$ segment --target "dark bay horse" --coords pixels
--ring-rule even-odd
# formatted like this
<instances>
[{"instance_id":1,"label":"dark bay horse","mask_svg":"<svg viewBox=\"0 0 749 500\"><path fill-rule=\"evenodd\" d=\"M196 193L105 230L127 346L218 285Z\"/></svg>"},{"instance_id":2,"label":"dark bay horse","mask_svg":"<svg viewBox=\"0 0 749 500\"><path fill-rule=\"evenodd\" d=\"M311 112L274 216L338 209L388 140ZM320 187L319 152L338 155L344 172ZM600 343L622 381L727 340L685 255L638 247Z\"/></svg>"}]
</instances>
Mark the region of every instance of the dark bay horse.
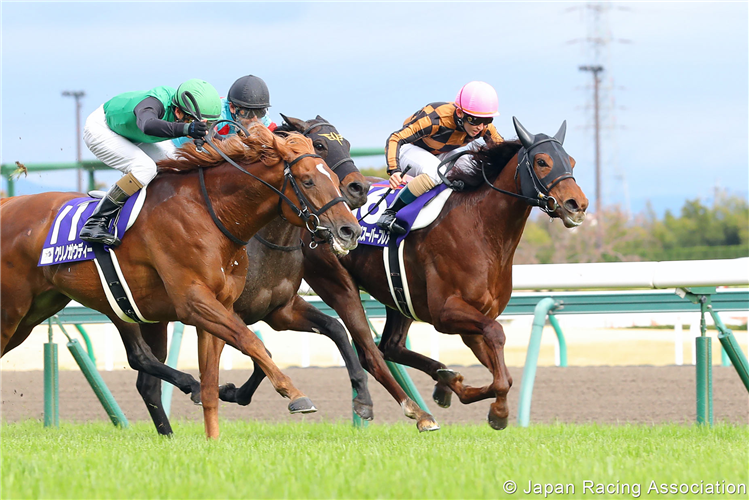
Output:
<instances>
[{"instance_id":1,"label":"dark bay horse","mask_svg":"<svg viewBox=\"0 0 749 500\"><path fill-rule=\"evenodd\" d=\"M179 320L199 329L199 351L211 351L213 335L254 359L267 374L279 394L290 399L290 411L313 411L313 405L272 362L260 341L231 309L243 289L249 260L241 240L246 241L281 212L293 225L323 228L332 247L345 252L356 246L360 230L356 220L340 195L338 178L313 151L311 141L297 133L281 139L260 126L251 128L250 137L233 137L222 142L221 148L231 163L209 147L203 153L190 143L179 150L179 157L159 162L160 173L149 186L143 211L116 252L134 300L145 318L158 322L138 325L121 321L107 302L93 261L37 268L42 245L58 209L67 201L80 196L75 193L48 193L4 199L0 205L1 355L23 342L34 327L63 308L71 299L107 315L122 335L131 368L154 377L139 376L138 388L151 411L147 396L155 376L169 382L187 393L201 392L207 436L218 437L218 380L201 380L199 387L194 378L163 365L167 353L149 349L148 339L162 336L167 322ZM228 237L210 216L206 202L211 204L218 221L234 238ZM198 168L204 167L206 200L201 195ZM309 213L297 208L306 197L306 204L316 212L313 223ZM279 201L278 189L294 206Z\"/></svg>"},{"instance_id":2,"label":"dark bay horse","mask_svg":"<svg viewBox=\"0 0 749 500\"><path fill-rule=\"evenodd\" d=\"M320 333L333 340L346 364L352 386L356 393L353 403L354 411L365 420L372 420L372 401L367 386L367 377L349 341L346 331L337 320L324 314L297 294L303 275L303 259L300 229L278 217L259 231L246 247L249 260L248 273L244 289L234 305L234 310L247 325L263 321L277 331L293 330ZM297 131L311 139L315 150L337 174L341 182L341 190L351 208L361 207L366 201L369 184L359 171L350 156L350 144L333 126L318 115L314 120L305 121L281 115L285 123L275 133ZM222 400L246 405L250 403L255 390L266 374L257 365L252 377L239 390L232 383L222 386L219 394ZM330 252L327 245L310 251ZM211 365L218 370L218 360L214 359Z\"/></svg>"},{"instance_id":3,"label":"dark bay horse","mask_svg":"<svg viewBox=\"0 0 749 500\"><path fill-rule=\"evenodd\" d=\"M437 382L432 398L442 407L450 406L452 391L465 404L489 398L497 398L490 406L488 422L495 429L506 428L509 412L506 397L513 381L504 362L505 333L496 319L505 308L511 296L513 256L533 206L540 206L551 218L560 218L566 227L577 227L584 219L588 201L572 176L574 161L562 148L566 124L552 137L543 134L531 135L515 120L519 141L508 141L474 154L475 173L450 173L474 188L452 194L436 220L426 228L410 233L405 240L404 261L414 312L420 320L431 324L442 333L457 334L494 376L492 382L484 387L472 387L463 383L463 377L439 362L405 348L405 340L412 320L399 312L389 290L381 248L363 245L340 259L327 252L304 251L305 280L342 318L356 345L362 365L385 387L402 407L406 416L417 419L418 429L436 424L430 416L409 399L387 370L384 359L416 368L428 374ZM374 343L359 296L361 288L387 306L387 318L379 348Z\"/></svg>"}]
</instances>

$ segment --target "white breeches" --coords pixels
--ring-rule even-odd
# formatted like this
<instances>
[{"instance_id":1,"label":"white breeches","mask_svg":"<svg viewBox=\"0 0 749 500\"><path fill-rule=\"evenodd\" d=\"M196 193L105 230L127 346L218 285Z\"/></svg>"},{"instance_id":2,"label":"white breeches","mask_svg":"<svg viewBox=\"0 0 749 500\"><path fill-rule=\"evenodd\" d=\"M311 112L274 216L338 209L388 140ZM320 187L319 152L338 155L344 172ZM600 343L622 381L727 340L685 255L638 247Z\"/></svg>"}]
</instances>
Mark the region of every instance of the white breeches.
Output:
<instances>
[{"instance_id":1,"label":"white breeches","mask_svg":"<svg viewBox=\"0 0 749 500\"><path fill-rule=\"evenodd\" d=\"M156 161L165 158L176 149L169 139L156 143L135 143L111 130L107 124L104 111L102 105L87 118L84 129L83 138L87 146L98 159L107 165L120 171L124 174L132 173L139 182L145 186L154 178L157 172Z\"/></svg>"},{"instance_id":2,"label":"white breeches","mask_svg":"<svg viewBox=\"0 0 749 500\"><path fill-rule=\"evenodd\" d=\"M442 161L456 153L456 151L435 155L417 146L410 144L406 144L401 146L399 153L399 163L402 170L405 170L407 166L411 167L407 175L414 177L420 174L428 174L436 186L442 182L437 172L437 168ZM468 171L472 170L473 166L470 155L462 155L456 162L454 168L461 170L464 169ZM474 142L469 145L468 149L474 149L479 146Z\"/></svg>"}]
</instances>

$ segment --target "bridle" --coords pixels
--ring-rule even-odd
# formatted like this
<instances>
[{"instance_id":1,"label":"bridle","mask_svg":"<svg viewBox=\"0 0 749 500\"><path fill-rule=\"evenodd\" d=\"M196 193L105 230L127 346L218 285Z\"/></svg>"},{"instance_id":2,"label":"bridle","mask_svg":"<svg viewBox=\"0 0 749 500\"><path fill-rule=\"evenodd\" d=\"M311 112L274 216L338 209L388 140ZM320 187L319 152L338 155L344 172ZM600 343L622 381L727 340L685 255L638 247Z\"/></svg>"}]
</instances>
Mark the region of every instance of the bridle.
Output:
<instances>
[{"instance_id":1,"label":"bridle","mask_svg":"<svg viewBox=\"0 0 749 500\"><path fill-rule=\"evenodd\" d=\"M308 126L302 133L305 137L309 137L310 132L315 128L323 126L327 126L332 128L336 128L333 125L325 121L321 121ZM346 156L328 168L335 172L338 167L345 163L350 162L355 170L355 162L350 156ZM347 176L349 172L350 174L352 170L346 173ZM342 178L346 176L345 175L340 177Z\"/></svg>"},{"instance_id":2,"label":"bridle","mask_svg":"<svg viewBox=\"0 0 749 500\"><path fill-rule=\"evenodd\" d=\"M332 200L319 209L315 209L299 187L291 171L292 167L301 160L308 157L317 158L322 158L315 154L303 154L289 162L284 160L284 182L281 190L276 189L273 185L249 172L235 162L216 146L209 134L204 140L229 164L268 187L279 196L278 210L280 216L286 220L282 212L283 201L287 203L296 214L304 223L307 230L314 236L320 231L327 231L332 234L329 228L320 225L320 216L326 211L338 203L346 201L344 197L340 196ZM230 232L217 217L210 201L205 184L204 175L204 167L199 167L199 176L201 191L209 212L218 229L234 243L241 246L247 245L249 241L240 240ZM245 135L249 136L247 129L239 123L232 120L223 119L213 123L212 131L218 123L227 122L239 128ZM299 202L299 207L289 198L284 194L287 184L291 186Z\"/></svg>"},{"instance_id":3,"label":"bridle","mask_svg":"<svg viewBox=\"0 0 749 500\"><path fill-rule=\"evenodd\" d=\"M485 182L491 189L523 200L530 205L538 207L551 217L559 205L556 199L550 195L550 191L563 180L574 179L571 167L568 161L556 162L549 173L540 180L533 168L530 155L530 151L545 143L551 143L553 150L553 142L561 147L562 143L554 137L550 137L539 140L528 147L523 147L516 153L519 158L514 177L516 186L520 180L520 194L495 187L489 180L486 174L484 162L481 167L482 175ZM438 173L445 184L454 189L457 181L451 181L446 178L447 172L452 168L459 157L466 154L472 154L473 151L465 150L441 162L438 168ZM443 174L441 168L447 166ZM551 182L546 182L551 176Z\"/></svg>"},{"instance_id":4,"label":"bridle","mask_svg":"<svg viewBox=\"0 0 749 500\"><path fill-rule=\"evenodd\" d=\"M257 234L256 233L253 237L268 248L281 251L291 251L300 250L303 245L303 241L299 245L291 246L284 246L278 245L266 240ZM344 157L328 168L335 172L337 168L350 161L352 168L344 174L341 178L357 169L353 160L350 156L344 156ZM333 125L328 122L323 120L308 126L305 130L301 132L304 136L309 138L312 130L318 127L325 126L335 129ZM309 246L312 249L316 248L318 245L326 240L316 240L315 235L317 234L313 233ZM330 143L332 139L325 138ZM281 213L281 217L286 220L284 216Z\"/></svg>"}]
</instances>

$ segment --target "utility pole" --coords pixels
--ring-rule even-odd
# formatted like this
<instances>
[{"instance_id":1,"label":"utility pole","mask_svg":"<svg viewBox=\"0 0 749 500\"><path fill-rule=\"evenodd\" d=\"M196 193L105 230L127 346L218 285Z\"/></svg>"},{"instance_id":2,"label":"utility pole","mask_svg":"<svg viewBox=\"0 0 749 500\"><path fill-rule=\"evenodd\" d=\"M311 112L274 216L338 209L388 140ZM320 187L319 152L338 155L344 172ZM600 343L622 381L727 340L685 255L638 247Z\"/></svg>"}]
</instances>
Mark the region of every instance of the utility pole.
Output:
<instances>
[{"instance_id":1,"label":"utility pole","mask_svg":"<svg viewBox=\"0 0 749 500\"><path fill-rule=\"evenodd\" d=\"M603 67L599 65L593 66L580 66L579 71L588 71L593 74L594 82L594 124L595 146L595 208L597 216L600 217L601 211L601 197L600 152L600 110L599 95L600 79L599 74L603 71Z\"/></svg>"},{"instance_id":2,"label":"utility pole","mask_svg":"<svg viewBox=\"0 0 749 500\"><path fill-rule=\"evenodd\" d=\"M80 99L85 96L85 91L63 91L61 96L72 97L75 99L76 109L76 141L77 153L76 160L79 165L77 169L77 191L82 192L83 190L83 174L81 166L81 147L80 114L81 104Z\"/></svg>"},{"instance_id":3,"label":"utility pole","mask_svg":"<svg viewBox=\"0 0 749 500\"><path fill-rule=\"evenodd\" d=\"M600 111L599 96L600 78L599 74L603 71L603 66L597 65L579 66L579 71L588 71L592 73L594 80L594 123L595 145L595 209L597 225L596 230L596 245L599 250L603 247L603 215L601 209L601 177L600 154Z\"/></svg>"}]
</instances>

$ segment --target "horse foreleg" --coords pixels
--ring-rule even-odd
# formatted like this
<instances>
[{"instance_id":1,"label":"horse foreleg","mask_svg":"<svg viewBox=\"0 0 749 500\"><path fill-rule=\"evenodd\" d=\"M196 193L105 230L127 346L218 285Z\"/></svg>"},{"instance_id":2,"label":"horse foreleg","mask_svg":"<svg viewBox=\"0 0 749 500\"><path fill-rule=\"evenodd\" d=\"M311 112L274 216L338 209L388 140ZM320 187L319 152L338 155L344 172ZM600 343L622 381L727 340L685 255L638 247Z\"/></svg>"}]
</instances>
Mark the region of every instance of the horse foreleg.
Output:
<instances>
[{"instance_id":1,"label":"horse foreleg","mask_svg":"<svg viewBox=\"0 0 749 500\"><path fill-rule=\"evenodd\" d=\"M439 375L442 381L454 391L462 403L467 404L496 396L496 402L492 404L489 414L489 424L496 429L502 429L506 427L509 412L506 397L513 382L504 361L504 350L505 336L501 325L496 321L483 315L476 309L458 297L453 296L446 301L439 318L438 331L461 334L464 341L473 351L479 360L489 368L494 378L490 385L479 388L462 385L462 376L450 371L441 371Z\"/></svg>"},{"instance_id":2,"label":"horse foreleg","mask_svg":"<svg viewBox=\"0 0 749 500\"><path fill-rule=\"evenodd\" d=\"M502 327L496 320L485 329L483 339L487 349L487 366L493 374L493 381L491 385L496 397L496 401L491 404L488 416L488 421L491 427L497 430L505 429L508 423L509 409L507 402L507 395L512 385L512 378L506 365L504 358L505 335Z\"/></svg>"},{"instance_id":3,"label":"horse foreleg","mask_svg":"<svg viewBox=\"0 0 749 500\"><path fill-rule=\"evenodd\" d=\"M339 314L347 328L358 350L359 359L363 368L369 372L394 398L400 405L406 417L417 420L417 427L420 431L435 430L439 429L439 425L430 414L424 411L410 398L395 380L388 369L384 359L373 340L372 335L356 286L351 283L347 286L331 278L327 279L324 284L317 280L323 278L319 275L309 278L308 282L319 294L323 300L334 308ZM350 278L343 278L337 275L336 278L350 280ZM307 273L304 279L308 279Z\"/></svg>"},{"instance_id":4,"label":"horse foreleg","mask_svg":"<svg viewBox=\"0 0 749 500\"><path fill-rule=\"evenodd\" d=\"M220 354L225 344L222 340L198 328L198 350L201 390L206 437L210 439L218 439L219 435L218 410L218 389Z\"/></svg>"},{"instance_id":5,"label":"horse foreleg","mask_svg":"<svg viewBox=\"0 0 749 500\"><path fill-rule=\"evenodd\" d=\"M273 328L278 331L292 330L297 331L313 331L329 338L335 343L345 363L350 378L352 389L357 393L353 400L353 409L363 420L373 420L373 403L367 385L367 377L352 346L349 342L347 333L341 324L335 319L324 314L297 294L286 305L271 312L264 320Z\"/></svg>"},{"instance_id":6,"label":"horse foreleg","mask_svg":"<svg viewBox=\"0 0 749 500\"><path fill-rule=\"evenodd\" d=\"M291 413L307 413L317 411L310 400L294 386L290 379L280 371L268 354L262 342L242 321L235 313L231 311L214 297L207 293L200 287L193 287L179 304L175 304L178 317L183 323L193 325L214 335L253 359L267 376L278 393L291 400L288 407Z\"/></svg>"},{"instance_id":7,"label":"horse foreleg","mask_svg":"<svg viewBox=\"0 0 749 500\"><path fill-rule=\"evenodd\" d=\"M161 380L140 370L138 374L136 386L144 402L158 433L162 435L171 436L173 432L168 418L162 404ZM165 362L167 355L167 323L157 323L155 324L144 324L140 325L141 334L155 356L161 363Z\"/></svg>"},{"instance_id":8,"label":"horse foreleg","mask_svg":"<svg viewBox=\"0 0 749 500\"><path fill-rule=\"evenodd\" d=\"M406 342L408 330L413 321L394 310L387 308L387 318L379 348L387 360L412 367L428 374L437 382L433 394L433 399L440 407L447 408L451 405L452 390L440 380L439 372L448 368L442 363L406 348Z\"/></svg>"}]
</instances>

